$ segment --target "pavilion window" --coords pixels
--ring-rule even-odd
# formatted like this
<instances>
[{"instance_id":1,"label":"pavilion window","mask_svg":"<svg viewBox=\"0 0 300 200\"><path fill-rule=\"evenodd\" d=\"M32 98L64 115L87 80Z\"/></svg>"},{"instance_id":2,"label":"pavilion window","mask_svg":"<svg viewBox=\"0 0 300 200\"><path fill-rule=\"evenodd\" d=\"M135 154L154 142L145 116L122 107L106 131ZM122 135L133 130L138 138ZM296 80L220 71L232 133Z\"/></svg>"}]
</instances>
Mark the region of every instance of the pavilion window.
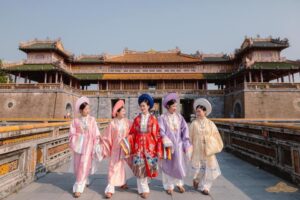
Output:
<instances>
[{"instance_id":1,"label":"pavilion window","mask_svg":"<svg viewBox=\"0 0 300 200\"><path fill-rule=\"evenodd\" d=\"M138 90L139 88L139 82L137 81L124 81L123 84L123 88L126 90Z\"/></svg>"},{"instance_id":2,"label":"pavilion window","mask_svg":"<svg viewBox=\"0 0 300 200\"><path fill-rule=\"evenodd\" d=\"M120 83L117 81L113 81L109 82L109 88L107 89L112 90L120 90Z\"/></svg>"},{"instance_id":3,"label":"pavilion window","mask_svg":"<svg viewBox=\"0 0 300 200\"><path fill-rule=\"evenodd\" d=\"M158 81L157 84L156 89L161 90L162 90L164 86L163 85L163 81Z\"/></svg>"},{"instance_id":4,"label":"pavilion window","mask_svg":"<svg viewBox=\"0 0 300 200\"><path fill-rule=\"evenodd\" d=\"M156 82L149 82L148 85L148 89L151 90L155 90L157 86Z\"/></svg>"},{"instance_id":5,"label":"pavilion window","mask_svg":"<svg viewBox=\"0 0 300 200\"><path fill-rule=\"evenodd\" d=\"M258 78L257 74L254 74L254 81L257 82L258 82Z\"/></svg>"},{"instance_id":6,"label":"pavilion window","mask_svg":"<svg viewBox=\"0 0 300 200\"><path fill-rule=\"evenodd\" d=\"M197 82L191 81L185 81L184 84L185 89L189 89L189 90L193 89L197 89L195 87L195 83Z\"/></svg>"}]
</instances>

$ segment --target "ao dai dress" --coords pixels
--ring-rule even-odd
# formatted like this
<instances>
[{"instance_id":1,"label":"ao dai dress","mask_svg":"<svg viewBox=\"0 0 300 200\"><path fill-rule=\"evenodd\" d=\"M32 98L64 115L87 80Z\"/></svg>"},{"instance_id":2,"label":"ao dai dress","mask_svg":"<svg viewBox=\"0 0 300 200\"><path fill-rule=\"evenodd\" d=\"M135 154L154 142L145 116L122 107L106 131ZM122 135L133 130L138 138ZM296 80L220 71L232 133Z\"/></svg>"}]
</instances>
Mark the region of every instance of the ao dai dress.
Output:
<instances>
[{"instance_id":1,"label":"ao dai dress","mask_svg":"<svg viewBox=\"0 0 300 200\"><path fill-rule=\"evenodd\" d=\"M105 193L109 192L113 194L115 190L114 187L117 186L123 186L126 182L126 174L125 170L127 163L125 156L121 148L120 143L123 139L127 137L129 131L130 123L128 119L124 118L120 120L116 118L114 118L105 130L101 139L101 143L103 147L103 157L110 157L109 169L108 174L108 184L106 188Z\"/></svg>"},{"instance_id":2,"label":"ao dai dress","mask_svg":"<svg viewBox=\"0 0 300 200\"><path fill-rule=\"evenodd\" d=\"M190 136L193 147L193 151L191 159L192 166L194 170L194 178L200 185L200 190L207 190L209 191L211 187L213 182L221 173L217 160L215 155L207 156L206 153L205 146L209 135L211 135L217 139L219 144L223 144L222 139L216 126L212 121L206 118L202 119L202 120L197 118L191 123L190 128Z\"/></svg>"},{"instance_id":3,"label":"ao dai dress","mask_svg":"<svg viewBox=\"0 0 300 200\"><path fill-rule=\"evenodd\" d=\"M189 132L187 124L182 115L176 113L170 114L172 113L167 113L160 116L159 118L160 134L164 143L171 143L172 152L173 152L171 156L171 160L165 159L162 162L162 166L161 166L163 174L162 175L164 188L165 190L174 189L174 185L183 186L183 179L186 175L187 166L186 168L187 161L185 154L189 151L192 146L190 142L189 136Z\"/></svg>"},{"instance_id":4,"label":"ao dai dress","mask_svg":"<svg viewBox=\"0 0 300 200\"><path fill-rule=\"evenodd\" d=\"M99 142L100 133L95 118L88 115L89 116L83 117L75 118L70 125L69 142L70 147L73 152L73 164L74 172L76 177L76 181L73 187L73 192L78 192L82 193L85 187L88 182L88 177L91 172L92 168L92 163L93 159L96 159L95 152L95 147ZM78 145L78 140L80 140L82 134L84 138L81 149L81 153L77 153Z\"/></svg>"}]
</instances>

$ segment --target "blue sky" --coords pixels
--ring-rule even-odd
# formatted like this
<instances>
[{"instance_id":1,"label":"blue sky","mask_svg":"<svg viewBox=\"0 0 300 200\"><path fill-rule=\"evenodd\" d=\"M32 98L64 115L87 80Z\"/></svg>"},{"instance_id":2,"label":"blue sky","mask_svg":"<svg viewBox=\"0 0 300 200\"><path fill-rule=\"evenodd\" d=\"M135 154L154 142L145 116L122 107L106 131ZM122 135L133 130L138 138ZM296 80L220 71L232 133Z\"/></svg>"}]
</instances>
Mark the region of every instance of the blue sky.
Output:
<instances>
[{"instance_id":1,"label":"blue sky","mask_svg":"<svg viewBox=\"0 0 300 200\"><path fill-rule=\"evenodd\" d=\"M165 50L172 49L178 46L184 53L193 53L197 50L206 53L231 53L240 46L245 36L254 36L258 34L262 37L273 36L282 38L287 37L290 41L291 47L283 52L283 55L290 59L300 59L300 0L211 0L207 1L195 0L124 0L116 1L88 0L84 1L68 0L53 0L49 1L41 0L7 0L0 1L0 58L9 61L15 61L25 58L25 54L18 50L19 42L30 40L35 38L44 39L48 37L52 39L61 38L65 48L77 55L82 54L99 54L103 53L120 54L125 47L135 50Z\"/></svg>"}]
</instances>

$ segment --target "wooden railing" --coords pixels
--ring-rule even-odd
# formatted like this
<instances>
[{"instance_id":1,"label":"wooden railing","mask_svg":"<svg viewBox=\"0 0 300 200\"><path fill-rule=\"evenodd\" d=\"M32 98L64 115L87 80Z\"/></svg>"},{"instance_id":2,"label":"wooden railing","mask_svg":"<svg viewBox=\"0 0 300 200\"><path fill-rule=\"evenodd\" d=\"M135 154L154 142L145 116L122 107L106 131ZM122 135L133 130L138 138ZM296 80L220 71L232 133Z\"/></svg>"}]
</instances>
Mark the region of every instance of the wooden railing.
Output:
<instances>
[{"instance_id":1,"label":"wooden railing","mask_svg":"<svg viewBox=\"0 0 300 200\"><path fill-rule=\"evenodd\" d=\"M55 90L64 88L62 84L48 83L30 83L32 84L26 83L8 83L6 84L0 84L0 89L5 90L5 89L9 90L14 89L50 89Z\"/></svg>"},{"instance_id":2,"label":"wooden railing","mask_svg":"<svg viewBox=\"0 0 300 200\"><path fill-rule=\"evenodd\" d=\"M18 190L31 182L37 178L44 175L49 171L53 170L58 167L69 161L70 157L70 153L68 141L68 137L70 122L55 122L51 123L43 123L0 127L0 199L1 199ZM107 126L109 120L106 120L98 120L100 131Z\"/></svg>"},{"instance_id":3,"label":"wooden railing","mask_svg":"<svg viewBox=\"0 0 300 200\"><path fill-rule=\"evenodd\" d=\"M290 120L284 120L284 124L272 122L258 122L253 120L245 119L243 121L239 120L226 119L213 119L217 126L222 136L225 145L225 149L232 152L236 155L268 171L290 180L299 185L300 185L300 119Z\"/></svg>"},{"instance_id":4,"label":"wooden railing","mask_svg":"<svg viewBox=\"0 0 300 200\"><path fill-rule=\"evenodd\" d=\"M135 95L143 93L149 93L154 95L158 95L162 96L169 92L177 92L181 94L188 94L202 96L208 96L206 95L215 96L220 96L224 95L224 90L191 90L187 89L173 90L174 89L167 90L169 89L155 90L108 90L110 91L102 90L82 90L58 83L57 84L53 83L36 83L28 84L30 83L19 84L13 83L10 83L6 84L0 84L0 90L7 90L22 89L45 90L62 90L74 93L81 95L90 96L99 96L122 95Z\"/></svg>"},{"instance_id":5,"label":"wooden railing","mask_svg":"<svg viewBox=\"0 0 300 200\"><path fill-rule=\"evenodd\" d=\"M9 122L61 122L70 121L70 119L58 118L0 118L0 122L4 121Z\"/></svg>"},{"instance_id":6,"label":"wooden railing","mask_svg":"<svg viewBox=\"0 0 300 200\"><path fill-rule=\"evenodd\" d=\"M133 66L117 66L103 65L99 68L95 69L95 67L89 67L83 66L85 67L73 66L72 68L72 72L75 73L91 73L89 74L96 73L129 73L155 73L159 74L164 73L179 73L177 74L184 73L228 73L228 74L232 73L232 69L229 65L219 66L221 65L209 66L205 65L183 66L176 67L172 66L170 67L158 65L154 67L150 67L140 66L141 67Z\"/></svg>"},{"instance_id":7,"label":"wooden railing","mask_svg":"<svg viewBox=\"0 0 300 200\"><path fill-rule=\"evenodd\" d=\"M254 90L266 89L270 90L275 89L300 89L300 83L247 83L246 85L247 89Z\"/></svg>"},{"instance_id":8,"label":"wooden railing","mask_svg":"<svg viewBox=\"0 0 300 200\"><path fill-rule=\"evenodd\" d=\"M8 83L4 84L0 84L0 90L5 90L24 89L43 90L62 90L74 93L80 94L81 90L63 84L57 83Z\"/></svg>"},{"instance_id":9,"label":"wooden railing","mask_svg":"<svg viewBox=\"0 0 300 200\"><path fill-rule=\"evenodd\" d=\"M24 89L28 89L51 90L64 90L70 92L88 96L107 96L115 94L135 95L141 93L145 92L150 93L154 95L163 95L168 92L178 92L181 94L189 94L202 96L209 95L215 96L222 95L237 91L244 90L286 90L300 90L300 83L257 83L251 82L253 83L245 83L239 84L234 87L227 88L224 90L198 90L182 89L178 90L174 89L170 90L166 89L148 90L108 90L110 91L102 90L82 90L71 87L70 86L58 83L31 83L33 84L26 83L20 84L12 83L0 84L0 90Z\"/></svg>"},{"instance_id":10,"label":"wooden railing","mask_svg":"<svg viewBox=\"0 0 300 200\"><path fill-rule=\"evenodd\" d=\"M82 90L81 93L82 95L89 96L101 96L120 95L136 95L144 93L148 93L156 96L157 95L163 96L164 95L167 93L172 92L177 92L181 94L188 94L202 96L210 95L211 96L220 96L224 95L224 91L222 90L184 90L186 89L178 90L170 90L164 89L166 90L117 90L113 91L113 90L108 91L90 90Z\"/></svg>"}]
</instances>

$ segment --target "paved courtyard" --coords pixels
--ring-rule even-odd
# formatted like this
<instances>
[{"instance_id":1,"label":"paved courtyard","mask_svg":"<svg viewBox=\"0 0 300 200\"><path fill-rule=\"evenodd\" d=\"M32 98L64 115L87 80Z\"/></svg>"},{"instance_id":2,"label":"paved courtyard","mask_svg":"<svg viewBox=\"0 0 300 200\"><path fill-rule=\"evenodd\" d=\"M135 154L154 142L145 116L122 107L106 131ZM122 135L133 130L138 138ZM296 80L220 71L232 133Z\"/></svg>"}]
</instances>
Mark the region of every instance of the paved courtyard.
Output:
<instances>
[{"instance_id":1,"label":"paved courtyard","mask_svg":"<svg viewBox=\"0 0 300 200\"><path fill-rule=\"evenodd\" d=\"M164 192L160 178L151 180L150 184L151 193L148 199L162 199L166 200L170 199L185 200L198 200L202 199L213 200L240 200L249 199L278 200L276 199L293 200L300 199L300 190L292 193L270 193L266 191L266 188L273 186L280 182L285 182L285 181L254 166L237 158L229 153L224 152L218 155L219 162L222 172L222 176L217 179L212 187L210 196L204 196L199 191L195 191L191 186L191 178L186 178L186 193L182 194L174 192L173 196L169 196ZM72 194L72 186L75 180L72 173L68 173L69 166L68 164L51 173L50 173L16 193L8 197L7 200L64 200L73 199ZM91 177L91 184L85 191L79 199L86 200L96 200L105 199L104 194L106 183L107 160L101 163L101 168L99 172ZM141 199L137 193L136 182L135 178L130 178L128 182L130 189L126 191L123 191L118 189L112 199L128 200ZM288 185L293 186L292 184L288 183Z\"/></svg>"}]
</instances>

